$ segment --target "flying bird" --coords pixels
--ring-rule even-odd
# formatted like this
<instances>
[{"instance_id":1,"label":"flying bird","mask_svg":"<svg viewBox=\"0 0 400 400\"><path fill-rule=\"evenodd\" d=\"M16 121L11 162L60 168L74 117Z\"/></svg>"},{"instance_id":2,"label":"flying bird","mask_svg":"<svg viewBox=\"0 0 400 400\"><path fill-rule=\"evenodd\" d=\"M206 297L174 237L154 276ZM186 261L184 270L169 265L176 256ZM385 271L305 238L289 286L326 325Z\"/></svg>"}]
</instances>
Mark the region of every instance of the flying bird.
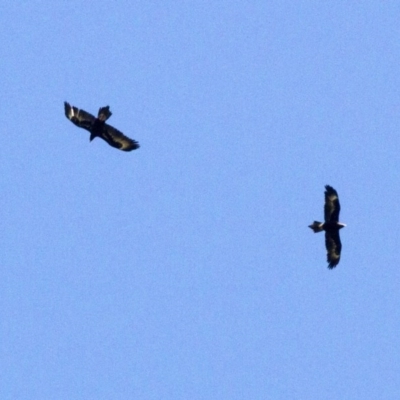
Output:
<instances>
[{"instance_id":1,"label":"flying bird","mask_svg":"<svg viewBox=\"0 0 400 400\"><path fill-rule=\"evenodd\" d=\"M72 122L79 127L88 130L90 133L90 142L96 137L99 137L106 141L111 146L124 151L131 151L140 147L138 142L127 137L121 132L115 128L105 123L105 122L112 114L108 106L99 108L97 119L91 114L83 110L73 106L66 102L64 102L65 112L66 117Z\"/></svg>"},{"instance_id":2,"label":"flying bird","mask_svg":"<svg viewBox=\"0 0 400 400\"><path fill-rule=\"evenodd\" d=\"M335 189L326 184L325 189L324 223L315 221L309 227L316 233L321 231L325 231L325 241L327 252L328 269L333 269L340 262L341 249L342 247L339 234L340 229L346 226L345 224L339 222L340 205L338 195Z\"/></svg>"}]
</instances>

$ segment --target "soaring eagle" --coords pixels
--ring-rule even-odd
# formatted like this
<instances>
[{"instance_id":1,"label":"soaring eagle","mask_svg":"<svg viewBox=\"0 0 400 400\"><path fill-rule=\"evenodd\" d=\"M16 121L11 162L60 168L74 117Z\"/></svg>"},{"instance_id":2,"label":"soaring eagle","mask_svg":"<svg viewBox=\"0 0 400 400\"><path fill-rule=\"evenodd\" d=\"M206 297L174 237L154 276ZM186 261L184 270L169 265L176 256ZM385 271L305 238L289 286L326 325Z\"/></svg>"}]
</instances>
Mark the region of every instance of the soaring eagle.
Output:
<instances>
[{"instance_id":1,"label":"soaring eagle","mask_svg":"<svg viewBox=\"0 0 400 400\"><path fill-rule=\"evenodd\" d=\"M105 122L112 114L108 106L99 108L97 119L91 114L83 110L73 106L66 102L64 102L65 110L65 114L68 119L76 125L89 131L90 133L90 142L96 137L99 137L106 141L109 145L124 151L131 151L140 147L138 142L127 137L113 127L105 123Z\"/></svg>"},{"instance_id":2,"label":"soaring eagle","mask_svg":"<svg viewBox=\"0 0 400 400\"><path fill-rule=\"evenodd\" d=\"M324 215L325 223L315 221L309 226L315 233L325 230L325 241L327 252L328 269L332 269L339 264L342 245L340 239L339 230L347 225L339 222L340 205L337 193L335 189L328 185L325 185L325 198Z\"/></svg>"}]
</instances>

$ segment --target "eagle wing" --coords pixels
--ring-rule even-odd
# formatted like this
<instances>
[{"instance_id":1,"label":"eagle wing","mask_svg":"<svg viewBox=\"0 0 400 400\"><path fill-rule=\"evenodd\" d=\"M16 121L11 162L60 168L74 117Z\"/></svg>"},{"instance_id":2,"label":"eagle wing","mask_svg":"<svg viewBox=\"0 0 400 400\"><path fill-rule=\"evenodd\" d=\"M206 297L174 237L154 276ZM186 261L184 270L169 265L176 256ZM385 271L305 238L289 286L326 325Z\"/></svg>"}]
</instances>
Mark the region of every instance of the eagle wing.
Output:
<instances>
[{"instance_id":1,"label":"eagle wing","mask_svg":"<svg viewBox=\"0 0 400 400\"><path fill-rule=\"evenodd\" d=\"M329 264L327 268L332 269L339 264L342 245L340 240L339 231L337 230L329 230L325 232L325 241L327 252L327 260Z\"/></svg>"},{"instance_id":2,"label":"eagle wing","mask_svg":"<svg viewBox=\"0 0 400 400\"><path fill-rule=\"evenodd\" d=\"M328 185L326 185L325 188L326 189L325 194L325 201L324 212L325 222L333 221L337 222L339 220L340 206L338 195L335 189Z\"/></svg>"},{"instance_id":3,"label":"eagle wing","mask_svg":"<svg viewBox=\"0 0 400 400\"><path fill-rule=\"evenodd\" d=\"M119 149L125 151L131 151L139 148L139 143L136 141L127 137L121 132L115 128L105 123L100 136L102 138L111 146Z\"/></svg>"},{"instance_id":4,"label":"eagle wing","mask_svg":"<svg viewBox=\"0 0 400 400\"><path fill-rule=\"evenodd\" d=\"M65 110L65 114L68 119L76 125L89 131L91 131L93 124L96 119L93 115L83 110L73 106L66 102L64 102Z\"/></svg>"}]
</instances>

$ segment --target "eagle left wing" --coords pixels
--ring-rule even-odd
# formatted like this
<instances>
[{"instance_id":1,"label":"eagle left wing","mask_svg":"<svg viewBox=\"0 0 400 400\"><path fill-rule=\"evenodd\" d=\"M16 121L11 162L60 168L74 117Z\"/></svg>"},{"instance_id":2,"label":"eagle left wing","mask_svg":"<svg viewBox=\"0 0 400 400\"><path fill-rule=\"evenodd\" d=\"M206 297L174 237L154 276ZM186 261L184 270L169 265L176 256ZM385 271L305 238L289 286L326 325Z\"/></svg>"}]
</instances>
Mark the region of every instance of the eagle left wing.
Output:
<instances>
[{"instance_id":1,"label":"eagle left wing","mask_svg":"<svg viewBox=\"0 0 400 400\"><path fill-rule=\"evenodd\" d=\"M325 188L326 189L325 194L325 201L324 212L325 222L334 221L339 221L340 205L338 195L335 189L328 185L326 185Z\"/></svg>"},{"instance_id":2,"label":"eagle left wing","mask_svg":"<svg viewBox=\"0 0 400 400\"><path fill-rule=\"evenodd\" d=\"M91 131L93 124L96 119L93 115L83 110L73 106L66 102L64 102L65 112L66 117L72 122L79 127L83 128L89 131Z\"/></svg>"},{"instance_id":3,"label":"eagle left wing","mask_svg":"<svg viewBox=\"0 0 400 400\"><path fill-rule=\"evenodd\" d=\"M124 134L115 128L105 123L104 126L100 137L101 137L110 145L121 150L126 151L131 151L139 148L140 147L138 142L125 136Z\"/></svg>"},{"instance_id":4,"label":"eagle left wing","mask_svg":"<svg viewBox=\"0 0 400 400\"><path fill-rule=\"evenodd\" d=\"M332 269L338 264L340 260L341 250L342 247L338 230L329 230L325 232L325 241L327 252L327 260L329 264L327 268Z\"/></svg>"}]
</instances>

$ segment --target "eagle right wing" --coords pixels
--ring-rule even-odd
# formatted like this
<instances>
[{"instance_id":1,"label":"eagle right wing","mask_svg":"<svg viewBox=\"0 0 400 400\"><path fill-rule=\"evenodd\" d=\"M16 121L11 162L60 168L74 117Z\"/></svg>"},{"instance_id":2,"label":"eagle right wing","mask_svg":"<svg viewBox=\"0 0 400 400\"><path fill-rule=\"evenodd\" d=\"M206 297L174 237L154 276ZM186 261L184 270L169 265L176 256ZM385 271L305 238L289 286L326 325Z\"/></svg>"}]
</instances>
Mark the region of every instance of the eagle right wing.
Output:
<instances>
[{"instance_id":1,"label":"eagle right wing","mask_svg":"<svg viewBox=\"0 0 400 400\"><path fill-rule=\"evenodd\" d=\"M92 126L94 122L96 119L93 115L83 110L73 106L66 102L64 102L65 110L65 114L68 119L76 125L89 131L91 131Z\"/></svg>"},{"instance_id":2,"label":"eagle right wing","mask_svg":"<svg viewBox=\"0 0 400 400\"><path fill-rule=\"evenodd\" d=\"M325 232L325 240L327 252L327 260L329 264L327 268L332 269L338 265L340 260L341 250L342 247L338 230L330 230Z\"/></svg>"},{"instance_id":3,"label":"eagle right wing","mask_svg":"<svg viewBox=\"0 0 400 400\"><path fill-rule=\"evenodd\" d=\"M139 148L140 147L138 142L125 136L124 134L112 126L108 125L109 124L104 124L103 130L101 136L110 146L117 148L124 151L131 151Z\"/></svg>"}]
</instances>

